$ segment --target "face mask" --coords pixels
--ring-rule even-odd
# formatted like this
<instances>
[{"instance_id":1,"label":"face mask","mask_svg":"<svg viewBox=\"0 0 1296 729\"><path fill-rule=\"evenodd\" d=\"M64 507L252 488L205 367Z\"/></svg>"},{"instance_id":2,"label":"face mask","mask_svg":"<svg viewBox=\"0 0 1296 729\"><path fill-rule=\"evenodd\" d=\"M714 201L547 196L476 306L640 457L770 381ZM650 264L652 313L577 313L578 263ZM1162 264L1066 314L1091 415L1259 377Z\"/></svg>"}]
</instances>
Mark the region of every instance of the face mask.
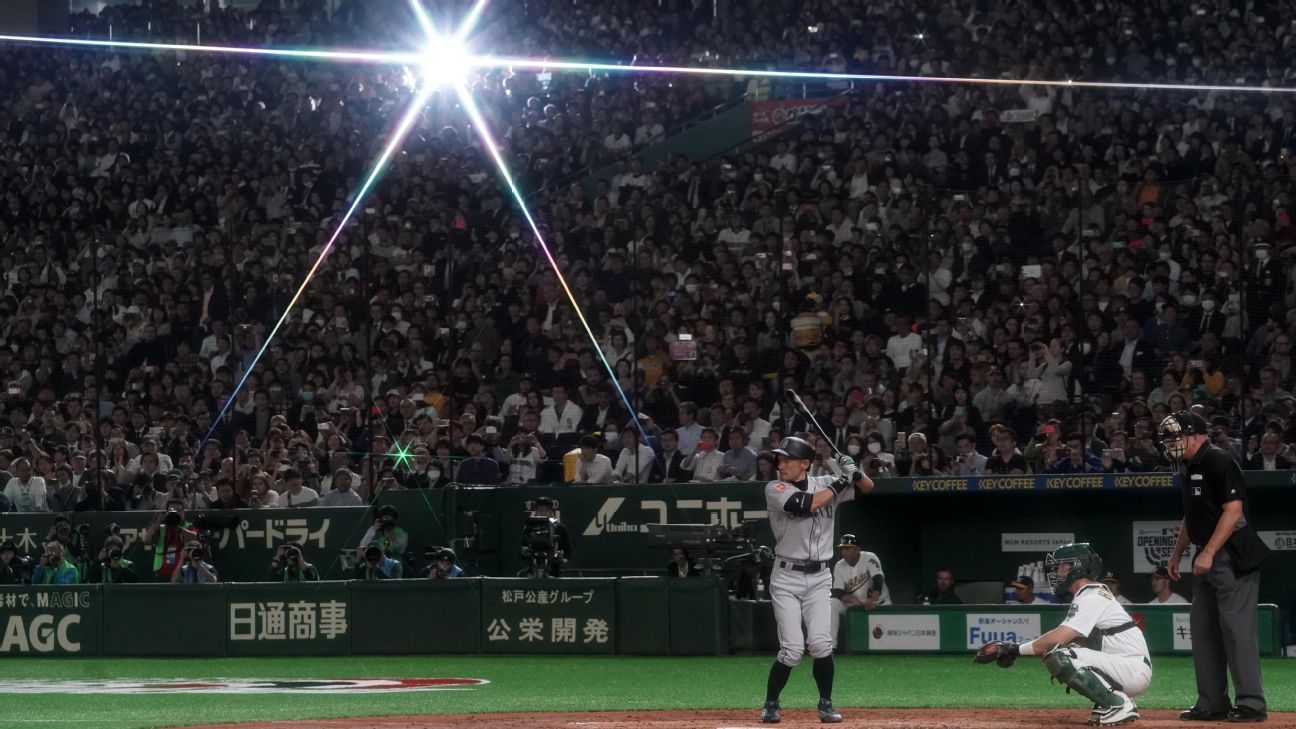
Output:
<instances>
[{"instance_id":1,"label":"face mask","mask_svg":"<svg viewBox=\"0 0 1296 729\"><path fill-rule=\"evenodd\" d=\"M847 449L848 453L852 456L857 456L860 452L860 446L857 444L848 444Z\"/></svg>"},{"instance_id":2,"label":"face mask","mask_svg":"<svg viewBox=\"0 0 1296 729\"><path fill-rule=\"evenodd\" d=\"M1257 249L1255 252L1255 257L1257 260L1262 262L1267 260L1269 257L1269 249Z\"/></svg>"},{"instance_id":3,"label":"face mask","mask_svg":"<svg viewBox=\"0 0 1296 729\"><path fill-rule=\"evenodd\" d=\"M313 401L314 395L314 391L302 391L300 395L302 400L305 402L309 402Z\"/></svg>"},{"instance_id":4,"label":"face mask","mask_svg":"<svg viewBox=\"0 0 1296 729\"><path fill-rule=\"evenodd\" d=\"M1171 251L1159 251L1159 257L1161 261L1169 261L1173 255Z\"/></svg>"},{"instance_id":5,"label":"face mask","mask_svg":"<svg viewBox=\"0 0 1296 729\"><path fill-rule=\"evenodd\" d=\"M881 452L882 448L881 444L875 441L868 444L867 448L870 453L875 455Z\"/></svg>"},{"instance_id":6,"label":"face mask","mask_svg":"<svg viewBox=\"0 0 1296 729\"><path fill-rule=\"evenodd\" d=\"M612 432L605 432L605 437L608 444L611 445L616 443L618 439L619 433L614 431Z\"/></svg>"},{"instance_id":7,"label":"face mask","mask_svg":"<svg viewBox=\"0 0 1296 729\"><path fill-rule=\"evenodd\" d=\"M1192 306L1196 303L1197 299L1196 295L1190 294L1183 294L1180 298L1180 303L1185 306Z\"/></svg>"},{"instance_id":8,"label":"face mask","mask_svg":"<svg viewBox=\"0 0 1296 729\"><path fill-rule=\"evenodd\" d=\"M427 472L427 474L430 480L435 480L439 479L441 475L441 471L437 469L432 469Z\"/></svg>"},{"instance_id":9,"label":"face mask","mask_svg":"<svg viewBox=\"0 0 1296 729\"><path fill-rule=\"evenodd\" d=\"M696 283L685 283L685 289L687 293L692 294L696 293L700 285Z\"/></svg>"},{"instance_id":10,"label":"face mask","mask_svg":"<svg viewBox=\"0 0 1296 729\"><path fill-rule=\"evenodd\" d=\"M1201 307L1205 312L1209 312L1213 311L1216 305L1215 300L1211 299L1205 299L1201 301Z\"/></svg>"},{"instance_id":11,"label":"face mask","mask_svg":"<svg viewBox=\"0 0 1296 729\"><path fill-rule=\"evenodd\" d=\"M974 243L968 242L964 242L961 246L962 250L966 253L972 253L975 249Z\"/></svg>"}]
</instances>

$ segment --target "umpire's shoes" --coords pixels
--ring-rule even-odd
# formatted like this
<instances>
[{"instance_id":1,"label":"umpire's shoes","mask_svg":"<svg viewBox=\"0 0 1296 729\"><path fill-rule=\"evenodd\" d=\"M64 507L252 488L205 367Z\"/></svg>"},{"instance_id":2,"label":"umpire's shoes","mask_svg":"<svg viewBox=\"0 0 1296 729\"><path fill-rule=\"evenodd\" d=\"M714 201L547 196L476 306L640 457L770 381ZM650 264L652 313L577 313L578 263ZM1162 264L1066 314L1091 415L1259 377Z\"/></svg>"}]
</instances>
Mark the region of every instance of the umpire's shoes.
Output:
<instances>
[{"instance_id":1,"label":"umpire's shoes","mask_svg":"<svg viewBox=\"0 0 1296 729\"><path fill-rule=\"evenodd\" d=\"M762 710L760 719L762 723L776 724L781 722L780 707L778 701L767 701Z\"/></svg>"},{"instance_id":2,"label":"umpire's shoes","mask_svg":"<svg viewBox=\"0 0 1296 729\"><path fill-rule=\"evenodd\" d=\"M1239 723L1254 723L1265 722L1267 719L1267 711L1243 705L1237 705L1227 714L1227 721Z\"/></svg>"},{"instance_id":3,"label":"umpire's shoes","mask_svg":"<svg viewBox=\"0 0 1296 729\"><path fill-rule=\"evenodd\" d=\"M1115 726L1130 723L1139 719L1139 714L1136 705L1128 696L1121 692L1114 692L1116 697L1120 698L1122 703L1109 707L1105 707L1099 710L1098 726Z\"/></svg>"},{"instance_id":4,"label":"umpire's shoes","mask_svg":"<svg viewBox=\"0 0 1296 729\"><path fill-rule=\"evenodd\" d=\"M1204 722L1223 721L1227 720L1231 712L1229 710L1221 711L1212 711L1201 707L1195 706L1190 709L1180 713L1179 718L1184 721L1200 721Z\"/></svg>"},{"instance_id":5,"label":"umpire's shoes","mask_svg":"<svg viewBox=\"0 0 1296 729\"><path fill-rule=\"evenodd\" d=\"M821 723L841 723L843 720L842 716L834 707L830 700L821 698L818 704L818 710Z\"/></svg>"}]
</instances>

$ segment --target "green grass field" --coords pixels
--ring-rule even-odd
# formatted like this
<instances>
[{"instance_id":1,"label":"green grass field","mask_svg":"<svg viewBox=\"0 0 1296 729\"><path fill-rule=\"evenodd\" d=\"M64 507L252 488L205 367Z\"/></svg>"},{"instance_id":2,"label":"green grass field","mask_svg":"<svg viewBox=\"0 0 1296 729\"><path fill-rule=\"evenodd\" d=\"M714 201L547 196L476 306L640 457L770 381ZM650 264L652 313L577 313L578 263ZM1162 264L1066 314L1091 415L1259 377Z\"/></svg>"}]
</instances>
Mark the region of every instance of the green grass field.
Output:
<instances>
[{"instance_id":1,"label":"green grass field","mask_svg":"<svg viewBox=\"0 0 1296 729\"><path fill-rule=\"evenodd\" d=\"M218 678L349 678L460 677L487 679L492 683L468 690L352 695L232 695L174 694L150 695L8 694L0 703L0 727L151 727L213 722L436 713L674 709L757 709L761 703L770 656L680 658L397 657L181 660L133 659L27 659L6 661L3 680L205 679ZM1049 683L1041 667L1028 661L1006 671L993 666L973 666L968 657L863 656L838 658L835 700L842 707L1082 707L1082 701ZM1190 705L1195 695L1191 662L1186 658L1157 659L1154 685L1138 702L1144 708L1180 708ZM1266 660L1264 670L1271 711L1296 711L1296 660ZM816 696L807 662L797 669L783 697L785 708L811 707Z\"/></svg>"}]
</instances>

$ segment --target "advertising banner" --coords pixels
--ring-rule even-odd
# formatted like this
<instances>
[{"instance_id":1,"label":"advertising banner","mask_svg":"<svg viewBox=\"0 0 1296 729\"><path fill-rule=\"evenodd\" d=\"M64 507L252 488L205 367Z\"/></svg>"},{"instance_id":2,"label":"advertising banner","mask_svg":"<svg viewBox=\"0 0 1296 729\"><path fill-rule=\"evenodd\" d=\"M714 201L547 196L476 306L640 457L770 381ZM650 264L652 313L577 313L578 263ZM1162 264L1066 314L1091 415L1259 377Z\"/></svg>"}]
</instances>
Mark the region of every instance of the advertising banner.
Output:
<instances>
[{"instance_id":1,"label":"advertising banner","mask_svg":"<svg viewBox=\"0 0 1296 729\"><path fill-rule=\"evenodd\" d=\"M938 615L890 614L883 615L871 614L868 617L868 649L872 651L940 651L940 619Z\"/></svg>"},{"instance_id":2,"label":"advertising banner","mask_svg":"<svg viewBox=\"0 0 1296 729\"><path fill-rule=\"evenodd\" d=\"M841 103L845 100L841 97L772 101L759 101L750 103L751 123L751 133L755 136L798 121L803 116L819 114L829 106Z\"/></svg>"},{"instance_id":3,"label":"advertising banner","mask_svg":"<svg viewBox=\"0 0 1296 729\"><path fill-rule=\"evenodd\" d=\"M1135 573L1148 574L1156 569L1167 565L1178 537L1181 521L1134 521L1132 525L1133 569ZM1191 563L1187 552L1180 563L1180 571L1191 575Z\"/></svg>"},{"instance_id":4,"label":"advertising banner","mask_svg":"<svg viewBox=\"0 0 1296 729\"><path fill-rule=\"evenodd\" d=\"M616 627L616 579L564 579L558 580L482 579L482 603L483 649L485 653L530 654L613 654L617 645Z\"/></svg>"},{"instance_id":5,"label":"advertising banner","mask_svg":"<svg viewBox=\"0 0 1296 729\"><path fill-rule=\"evenodd\" d=\"M1285 531L1258 531L1258 533L1264 543L1270 547L1273 551L1296 551L1296 530L1289 530Z\"/></svg>"},{"instance_id":6,"label":"advertising banner","mask_svg":"<svg viewBox=\"0 0 1296 729\"><path fill-rule=\"evenodd\" d=\"M1062 545L1073 543L1076 539L1074 533L1053 532L1055 533L1001 533L1001 552L1020 552L1047 553Z\"/></svg>"},{"instance_id":7,"label":"advertising banner","mask_svg":"<svg viewBox=\"0 0 1296 729\"><path fill-rule=\"evenodd\" d=\"M975 650L990 642L1002 640L1020 643L1042 635L1040 613L1002 613L969 613L966 617L966 649Z\"/></svg>"},{"instance_id":8,"label":"advertising banner","mask_svg":"<svg viewBox=\"0 0 1296 729\"><path fill-rule=\"evenodd\" d=\"M101 650L102 622L101 589L96 585L78 585L62 587L0 587L0 624L3 628L0 638L0 656L98 656Z\"/></svg>"}]
</instances>

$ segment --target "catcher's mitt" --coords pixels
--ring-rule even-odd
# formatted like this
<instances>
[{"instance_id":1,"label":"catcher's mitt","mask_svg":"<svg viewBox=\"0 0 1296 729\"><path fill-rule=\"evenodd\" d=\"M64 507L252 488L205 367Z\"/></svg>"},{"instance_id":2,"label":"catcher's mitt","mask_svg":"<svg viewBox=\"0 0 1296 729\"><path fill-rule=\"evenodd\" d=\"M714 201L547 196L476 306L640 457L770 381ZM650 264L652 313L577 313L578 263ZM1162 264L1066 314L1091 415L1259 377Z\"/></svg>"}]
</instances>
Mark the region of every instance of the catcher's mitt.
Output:
<instances>
[{"instance_id":1,"label":"catcher's mitt","mask_svg":"<svg viewBox=\"0 0 1296 729\"><path fill-rule=\"evenodd\" d=\"M1003 668L1010 668L1020 654L1016 643L1009 641L993 641L981 647L974 655L974 663L981 664L996 663Z\"/></svg>"}]
</instances>

